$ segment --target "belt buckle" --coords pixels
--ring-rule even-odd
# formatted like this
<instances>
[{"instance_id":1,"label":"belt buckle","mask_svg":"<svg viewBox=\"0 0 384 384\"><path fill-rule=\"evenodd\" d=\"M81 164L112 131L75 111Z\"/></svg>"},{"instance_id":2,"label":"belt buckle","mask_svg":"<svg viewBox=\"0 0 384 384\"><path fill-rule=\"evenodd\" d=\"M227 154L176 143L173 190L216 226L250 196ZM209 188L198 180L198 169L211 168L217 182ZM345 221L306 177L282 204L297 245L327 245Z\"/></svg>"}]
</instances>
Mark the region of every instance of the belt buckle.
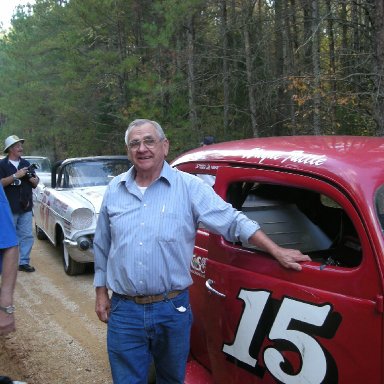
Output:
<instances>
[{"instance_id":1,"label":"belt buckle","mask_svg":"<svg viewBox=\"0 0 384 384\"><path fill-rule=\"evenodd\" d=\"M162 297L161 299L160 295L149 295L147 296L135 296L134 298L134 302L137 304L151 304L155 302L162 301Z\"/></svg>"},{"instance_id":2,"label":"belt buckle","mask_svg":"<svg viewBox=\"0 0 384 384\"><path fill-rule=\"evenodd\" d=\"M180 291L171 291L165 294L152 295L144 296L136 296L132 297L133 301L137 304L150 304L158 302L164 301L175 298L177 296L182 292Z\"/></svg>"}]
</instances>

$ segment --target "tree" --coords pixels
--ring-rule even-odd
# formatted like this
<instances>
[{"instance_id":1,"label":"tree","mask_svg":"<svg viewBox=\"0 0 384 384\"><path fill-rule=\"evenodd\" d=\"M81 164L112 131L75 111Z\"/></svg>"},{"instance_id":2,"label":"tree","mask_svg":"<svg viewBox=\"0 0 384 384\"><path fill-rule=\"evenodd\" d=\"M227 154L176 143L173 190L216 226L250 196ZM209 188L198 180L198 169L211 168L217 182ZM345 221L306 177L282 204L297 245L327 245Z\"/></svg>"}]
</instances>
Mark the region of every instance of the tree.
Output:
<instances>
[{"instance_id":1,"label":"tree","mask_svg":"<svg viewBox=\"0 0 384 384\"><path fill-rule=\"evenodd\" d=\"M13 29L0 37L0 139L12 133L28 137L26 150L48 154L53 159L71 156L124 153L123 136L128 122L138 117L148 117L160 121L172 143L170 157L198 145L204 135L214 135L218 141L258 136L300 134L384 134L383 79L384 66L383 5L382 0L160 0L36 0L34 7L20 7L13 20Z\"/></svg>"},{"instance_id":2,"label":"tree","mask_svg":"<svg viewBox=\"0 0 384 384\"><path fill-rule=\"evenodd\" d=\"M383 136L384 134L384 2L381 0L375 0L372 8L373 12L374 36L374 63L373 67L375 76L374 81L375 86L373 96L373 114L377 127L376 131L378 135Z\"/></svg>"}]
</instances>

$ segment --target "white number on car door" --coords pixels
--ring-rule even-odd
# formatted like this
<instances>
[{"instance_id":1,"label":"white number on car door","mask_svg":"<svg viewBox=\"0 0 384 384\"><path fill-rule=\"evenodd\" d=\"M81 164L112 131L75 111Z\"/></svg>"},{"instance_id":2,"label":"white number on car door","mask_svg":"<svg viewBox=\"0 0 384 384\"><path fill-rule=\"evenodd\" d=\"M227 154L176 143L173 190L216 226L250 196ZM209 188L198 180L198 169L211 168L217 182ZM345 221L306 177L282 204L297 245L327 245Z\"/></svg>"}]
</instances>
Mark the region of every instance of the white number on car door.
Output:
<instances>
[{"instance_id":1,"label":"white number on car door","mask_svg":"<svg viewBox=\"0 0 384 384\"><path fill-rule=\"evenodd\" d=\"M291 298L283 298L280 304L270 297L270 293L266 291L251 291L242 289L237 297L244 301L244 308L233 344L224 344L223 351L237 360L252 367L256 367L259 363L255 357L259 352L262 340L266 337L274 344L265 348L263 355L264 365L275 378L281 382L289 384L306 383L322 383L327 375L329 366L335 367L332 357L328 354L312 335L321 335L325 337L332 337L341 322L338 314L332 312L332 307L328 304L320 306L295 300ZM293 351L299 355L300 367L296 372L286 368L291 366L281 352L288 350ZM271 305L278 308L275 317L263 316L263 312L274 313L270 311ZM335 372L331 373L335 378Z\"/></svg>"}]
</instances>

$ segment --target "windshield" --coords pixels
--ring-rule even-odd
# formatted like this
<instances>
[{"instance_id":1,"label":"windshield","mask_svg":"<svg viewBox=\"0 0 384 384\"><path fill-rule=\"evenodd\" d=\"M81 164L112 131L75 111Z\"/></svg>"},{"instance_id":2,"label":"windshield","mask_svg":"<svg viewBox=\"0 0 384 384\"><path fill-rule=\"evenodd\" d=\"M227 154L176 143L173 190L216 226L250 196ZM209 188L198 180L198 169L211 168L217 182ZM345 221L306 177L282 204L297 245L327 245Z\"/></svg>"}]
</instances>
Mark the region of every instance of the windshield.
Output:
<instances>
[{"instance_id":1,"label":"windshield","mask_svg":"<svg viewBox=\"0 0 384 384\"><path fill-rule=\"evenodd\" d=\"M124 159L105 159L107 160L85 161L74 162L66 165L62 171L61 179L60 181L61 187L68 188L78 187L99 186L107 185L115 176L128 170L129 166L129 161Z\"/></svg>"},{"instance_id":2,"label":"windshield","mask_svg":"<svg viewBox=\"0 0 384 384\"><path fill-rule=\"evenodd\" d=\"M377 190L377 191L375 199L376 212L383 231L384 231L384 185Z\"/></svg>"}]
</instances>

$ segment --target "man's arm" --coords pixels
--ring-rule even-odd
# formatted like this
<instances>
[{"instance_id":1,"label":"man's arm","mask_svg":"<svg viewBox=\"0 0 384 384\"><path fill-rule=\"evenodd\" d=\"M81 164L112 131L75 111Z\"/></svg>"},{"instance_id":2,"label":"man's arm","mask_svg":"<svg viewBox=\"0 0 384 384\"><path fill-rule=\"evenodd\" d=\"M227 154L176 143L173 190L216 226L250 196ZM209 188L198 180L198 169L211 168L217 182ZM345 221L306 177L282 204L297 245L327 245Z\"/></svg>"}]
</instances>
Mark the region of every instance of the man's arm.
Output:
<instances>
[{"instance_id":1,"label":"man's arm","mask_svg":"<svg viewBox=\"0 0 384 384\"><path fill-rule=\"evenodd\" d=\"M27 166L16 171L13 175L7 176L3 178L0 179L1 183L2 183L3 187L5 187L15 182L15 179L20 179L25 176L28 170Z\"/></svg>"},{"instance_id":2,"label":"man's arm","mask_svg":"<svg viewBox=\"0 0 384 384\"><path fill-rule=\"evenodd\" d=\"M110 225L106 205L106 200L108 197L108 190L104 195L103 202L100 211L94 237L94 265L95 269L94 278L94 283L96 295L95 310L100 321L107 323L108 321L110 309L110 300L108 290L106 286L107 261L111 242Z\"/></svg>"},{"instance_id":3,"label":"man's arm","mask_svg":"<svg viewBox=\"0 0 384 384\"><path fill-rule=\"evenodd\" d=\"M1 280L0 299L0 306L7 307L13 304L13 297L16 281L18 266L18 260L19 256L18 247L14 246L3 250L3 259ZM14 314L8 314L0 310L0 335L4 335L9 333L15 331L15 321Z\"/></svg>"},{"instance_id":4,"label":"man's arm","mask_svg":"<svg viewBox=\"0 0 384 384\"><path fill-rule=\"evenodd\" d=\"M281 247L274 242L261 230L257 230L248 240L249 243L258 247L264 250L272 255L280 264L286 268L295 270L299 271L303 268L298 262L310 261L310 256L302 254L299 250L293 249L289 249Z\"/></svg>"}]
</instances>

